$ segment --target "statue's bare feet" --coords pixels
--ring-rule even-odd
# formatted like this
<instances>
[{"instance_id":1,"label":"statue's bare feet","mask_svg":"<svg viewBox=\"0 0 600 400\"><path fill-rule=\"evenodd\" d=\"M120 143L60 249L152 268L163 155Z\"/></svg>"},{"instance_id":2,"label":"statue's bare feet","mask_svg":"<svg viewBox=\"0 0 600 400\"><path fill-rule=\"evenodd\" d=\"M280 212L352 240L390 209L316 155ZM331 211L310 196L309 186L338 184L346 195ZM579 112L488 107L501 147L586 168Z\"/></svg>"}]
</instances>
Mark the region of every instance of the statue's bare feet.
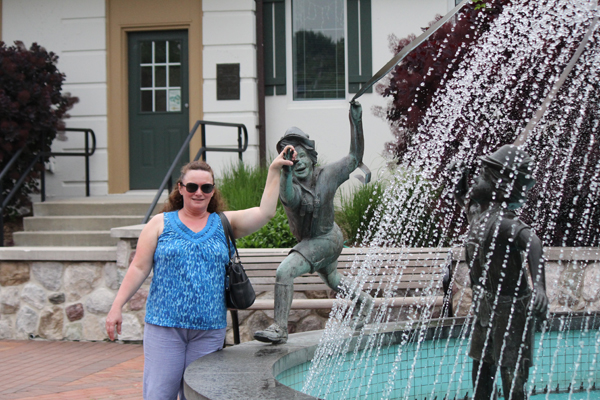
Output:
<instances>
[{"instance_id":1,"label":"statue's bare feet","mask_svg":"<svg viewBox=\"0 0 600 400\"><path fill-rule=\"evenodd\" d=\"M281 328L278 324L274 323L264 330L262 331L257 331L254 335L254 339L263 342L275 344L282 344L287 342L288 334L287 329Z\"/></svg>"}]
</instances>

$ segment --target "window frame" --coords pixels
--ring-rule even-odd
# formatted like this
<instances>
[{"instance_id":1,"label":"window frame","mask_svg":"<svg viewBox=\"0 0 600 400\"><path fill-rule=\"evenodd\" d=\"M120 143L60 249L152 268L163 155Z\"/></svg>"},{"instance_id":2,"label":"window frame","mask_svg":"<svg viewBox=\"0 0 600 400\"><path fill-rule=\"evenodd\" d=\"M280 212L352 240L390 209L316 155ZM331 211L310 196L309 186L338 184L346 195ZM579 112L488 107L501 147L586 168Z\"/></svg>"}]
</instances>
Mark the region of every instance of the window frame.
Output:
<instances>
[{"instance_id":1,"label":"window frame","mask_svg":"<svg viewBox=\"0 0 600 400\"><path fill-rule=\"evenodd\" d=\"M293 99L293 89L288 93L287 86L293 87L293 73L287 74L288 67L293 69L294 56L293 51L292 0L263 0L263 17L265 84L265 96L286 95L291 96L291 101L296 103L305 102L339 102L347 99ZM359 91L363 84L371 78L373 57L372 52L372 27L371 0L344 0L345 43L344 48L345 74L344 81L346 98L351 94ZM371 87L366 93L372 93Z\"/></svg>"}]
</instances>

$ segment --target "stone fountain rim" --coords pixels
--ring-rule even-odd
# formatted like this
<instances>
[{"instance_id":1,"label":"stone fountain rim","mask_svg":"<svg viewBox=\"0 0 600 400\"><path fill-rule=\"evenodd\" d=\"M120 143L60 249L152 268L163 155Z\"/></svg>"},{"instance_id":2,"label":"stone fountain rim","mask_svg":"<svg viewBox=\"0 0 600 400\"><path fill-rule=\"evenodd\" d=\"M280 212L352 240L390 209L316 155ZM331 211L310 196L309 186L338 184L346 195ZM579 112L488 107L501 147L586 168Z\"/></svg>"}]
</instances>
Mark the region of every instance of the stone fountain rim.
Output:
<instances>
[{"instance_id":1,"label":"stone fountain rim","mask_svg":"<svg viewBox=\"0 0 600 400\"><path fill-rule=\"evenodd\" d=\"M320 342L324 331L320 330L289 335L288 343L276 346L255 341L253 341L230 347L203 357L193 362L186 371L184 377L185 395L189 400L196 399L226 400L233 399L292 399L307 400L316 398L295 390L278 382L276 378L281 372L311 360ZM462 333L461 326L466 321L464 317L431 320L424 339L457 337ZM582 319L593 318L591 326L586 323L588 329L600 329L600 313L579 312L577 313L554 313L550 330L558 330L564 327L565 318L571 329L582 329ZM403 324L396 324L378 332L386 333L389 340L388 344L393 344L402 340L406 330L399 331ZM375 332L366 329L364 336L355 335L349 351L355 350L359 339L365 339L360 341L359 348L364 346L367 335ZM411 329L410 334L423 333L422 329Z\"/></svg>"}]
</instances>

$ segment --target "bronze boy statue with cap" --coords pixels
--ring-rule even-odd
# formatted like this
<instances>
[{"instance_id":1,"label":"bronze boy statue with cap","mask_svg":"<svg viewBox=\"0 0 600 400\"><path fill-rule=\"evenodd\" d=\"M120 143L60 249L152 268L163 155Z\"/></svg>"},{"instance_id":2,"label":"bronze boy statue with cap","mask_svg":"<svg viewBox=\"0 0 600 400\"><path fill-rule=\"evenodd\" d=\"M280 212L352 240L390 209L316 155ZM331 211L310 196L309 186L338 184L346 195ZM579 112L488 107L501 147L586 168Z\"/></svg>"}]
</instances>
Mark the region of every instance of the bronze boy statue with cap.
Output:
<instances>
[{"instance_id":1,"label":"bronze boy statue with cap","mask_svg":"<svg viewBox=\"0 0 600 400\"><path fill-rule=\"evenodd\" d=\"M279 266L276 273L274 323L264 330L255 333L254 339L274 344L286 343L288 335L288 318L293 296L293 281L295 277L309 273L317 272L326 284L335 291L348 294L349 288L342 281L342 276L337 269L337 260L343 247L343 234L334 220L334 197L338 187L349 178L350 174L361 164L364 151L364 140L362 128L362 109L359 103L353 102L350 109L351 141L349 154L334 163L317 167L317 154L314 141L309 139L308 135L296 127L289 128L277 144L277 151L281 152L287 145L292 145L297 153L295 163L292 167L283 167L280 186L280 200L284 206L292 233L299 242ZM365 293L359 292L356 309L360 311L359 319L361 324L368 313L372 303L371 297Z\"/></svg>"},{"instance_id":2,"label":"bronze boy statue with cap","mask_svg":"<svg viewBox=\"0 0 600 400\"><path fill-rule=\"evenodd\" d=\"M475 400L489 400L495 398L494 390L497 367L500 367L504 398L515 400L525 400L526 384L532 359L535 318L544 318L548 305L545 289L544 261L542 257L542 243L535 233L517 217L514 211L525 203L528 192L536 182L532 177L532 159L515 145L505 145L491 155L482 157L482 170L472 187L468 187L468 170L465 170L455 189L456 200L466 211L469 229L465 250L467 263L469 267L475 314L471 338L470 357L474 359L472 376ZM529 286L525 263L529 266L534 291Z\"/></svg>"}]
</instances>

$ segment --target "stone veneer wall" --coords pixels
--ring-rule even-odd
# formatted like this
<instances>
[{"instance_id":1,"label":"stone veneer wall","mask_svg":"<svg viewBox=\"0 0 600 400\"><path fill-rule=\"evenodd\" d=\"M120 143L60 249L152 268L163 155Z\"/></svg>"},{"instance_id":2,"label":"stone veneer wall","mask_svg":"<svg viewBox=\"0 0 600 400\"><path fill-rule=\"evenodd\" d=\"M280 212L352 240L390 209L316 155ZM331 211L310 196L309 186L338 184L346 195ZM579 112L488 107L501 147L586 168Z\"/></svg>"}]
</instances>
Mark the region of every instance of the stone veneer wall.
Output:
<instances>
[{"instance_id":1,"label":"stone veneer wall","mask_svg":"<svg viewBox=\"0 0 600 400\"><path fill-rule=\"evenodd\" d=\"M551 312L567 312L571 311L580 312L584 311L595 312L600 311L600 248L546 248L544 252L546 275L546 291L549 299ZM456 269L453 290L453 309L456 316L465 316L471 306L472 295L468 268L465 263L461 261Z\"/></svg>"},{"instance_id":2,"label":"stone veneer wall","mask_svg":"<svg viewBox=\"0 0 600 400\"><path fill-rule=\"evenodd\" d=\"M128 267L135 253L137 237L122 237L116 248L96 249L92 252L87 248L58 248L41 250L32 248L10 248L0 249L0 339L17 339L40 338L56 340L106 340L105 319ZM132 341L142 340L145 312L145 305L152 274L123 309L123 326L119 340ZM293 310L290 314L290 332L294 333L324 328L330 310ZM272 323L273 311L242 311L238 315L241 324L240 333L242 341L249 341L256 330L263 329ZM333 294L323 291L295 293L296 298L323 298ZM230 314L228 313L227 343L233 343ZM257 294L261 298L272 298L273 294L267 292Z\"/></svg>"},{"instance_id":3,"label":"stone veneer wall","mask_svg":"<svg viewBox=\"0 0 600 400\"><path fill-rule=\"evenodd\" d=\"M0 249L0 339L24 339L35 337L57 340L106 340L105 319L127 268L135 252L137 237L131 237L122 237L116 248L95 249L83 248L56 248L52 249L18 248ZM600 249L566 249L547 249L544 256L548 259L546 271L547 290L551 303L551 311L600 311ZM143 324L145 313L145 304L151 280L150 276L123 310L123 328L120 340L141 340L143 336ZM289 328L291 333L323 329L329 314L329 310L291 310ZM252 340L252 334L272 323L273 311L258 311L243 310L239 312L241 342ZM468 287L468 272L464 263L459 263L456 274L453 301L457 311L458 299L462 297L464 302L456 314L464 316L470 304L470 291ZM294 294L296 298L323 298L334 295L331 291L313 291ZM233 343L229 312L227 342ZM272 298L273 292L258 293L258 298ZM402 320L401 312L397 317Z\"/></svg>"},{"instance_id":4,"label":"stone veneer wall","mask_svg":"<svg viewBox=\"0 0 600 400\"><path fill-rule=\"evenodd\" d=\"M123 257L131 255L121 250L121 260L118 260L116 248L55 248L51 249L19 248L0 249L0 339L24 339L37 337L56 340L103 340L107 338L105 327L105 319L129 264ZM141 340L142 336L145 305L150 280L147 280L126 306L123 313L124 321L121 340Z\"/></svg>"}]
</instances>

